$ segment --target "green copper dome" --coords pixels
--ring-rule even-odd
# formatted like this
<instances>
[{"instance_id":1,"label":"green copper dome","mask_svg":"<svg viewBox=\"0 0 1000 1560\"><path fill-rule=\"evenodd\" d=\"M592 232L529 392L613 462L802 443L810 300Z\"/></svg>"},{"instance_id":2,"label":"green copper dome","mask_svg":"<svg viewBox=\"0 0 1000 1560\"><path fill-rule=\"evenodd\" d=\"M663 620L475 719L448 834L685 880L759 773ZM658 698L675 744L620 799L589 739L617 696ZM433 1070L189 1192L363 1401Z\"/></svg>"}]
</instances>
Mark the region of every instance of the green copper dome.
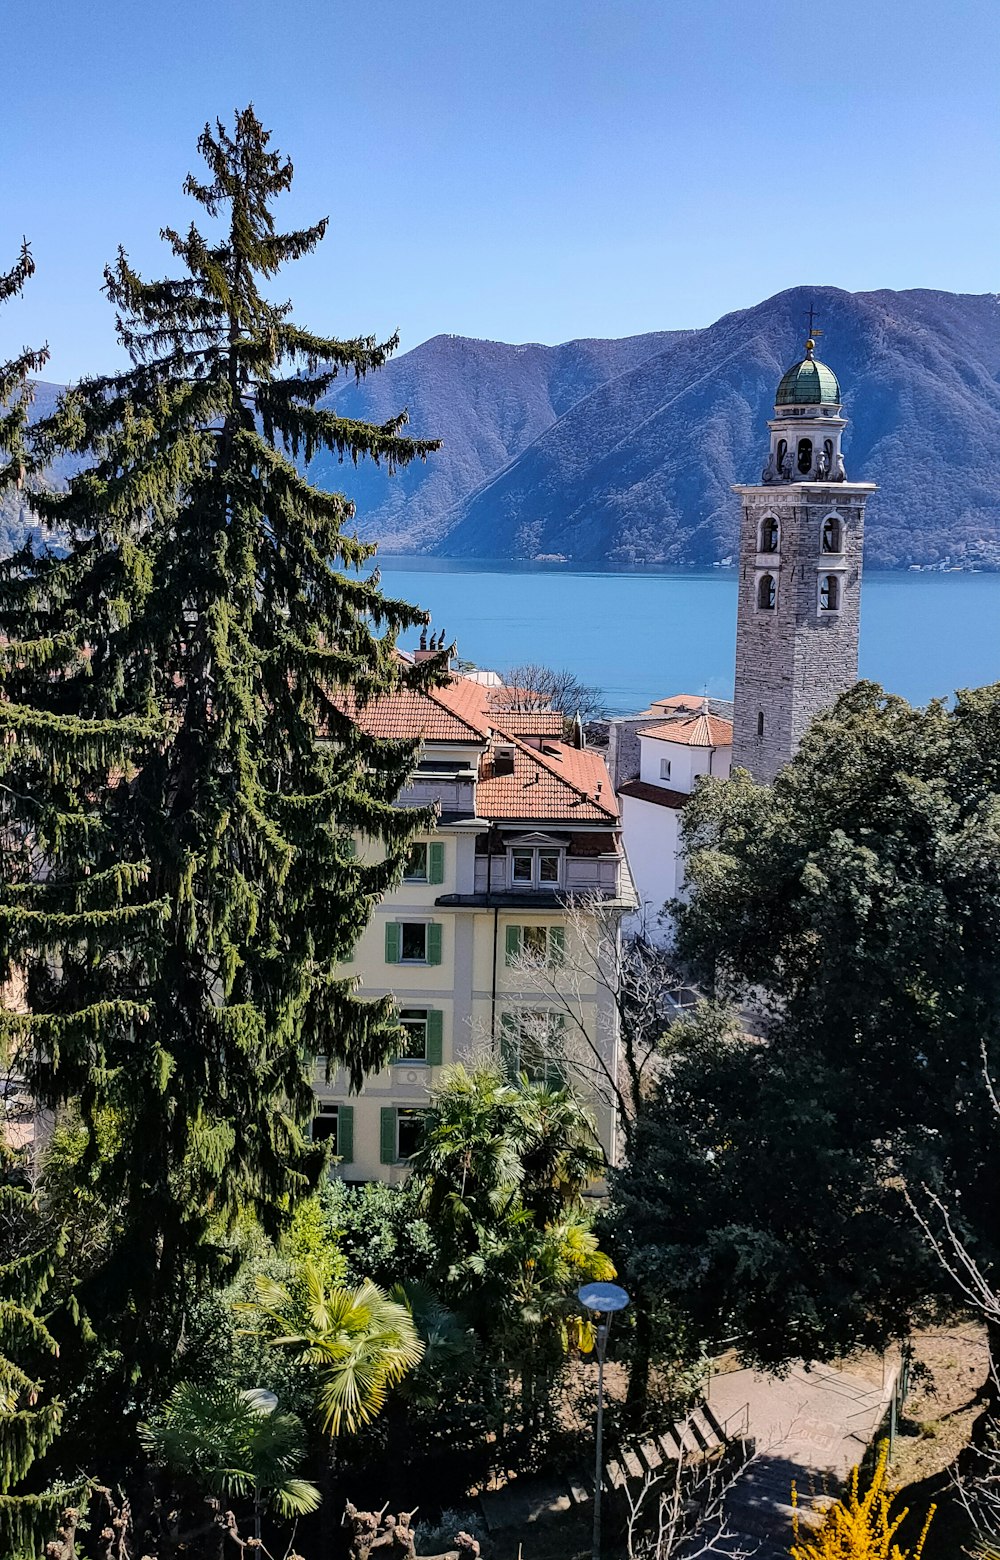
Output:
<instances>
[{"instance_id":1,"label":"green copper dome","mask_svg":"<svg viewBox=\"0 0 1000 1560\"><path fill-rule=\"evenodd\" d=\"M806 358L789 368L781 379L775 399L775 406L832 404L839 405L841 401L840 387L836 376L830 368L813 358L812 352L813 342L807 343Z\"/></svg>"}]
</instances>

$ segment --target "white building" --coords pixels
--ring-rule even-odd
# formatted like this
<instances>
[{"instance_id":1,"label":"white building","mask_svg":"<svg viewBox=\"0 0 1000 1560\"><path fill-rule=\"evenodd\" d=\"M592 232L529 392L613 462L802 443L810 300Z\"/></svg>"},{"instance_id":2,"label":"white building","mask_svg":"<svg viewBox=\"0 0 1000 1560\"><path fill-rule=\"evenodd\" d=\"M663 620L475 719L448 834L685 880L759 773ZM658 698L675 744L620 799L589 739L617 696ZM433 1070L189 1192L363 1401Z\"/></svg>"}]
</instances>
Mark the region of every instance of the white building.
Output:
<instances>
[{"instance_id":1,"label":"white building","mask_svg":"<svg viewBox=\"0 0 1000 1560\"><path fill-rule=\"evenodd\" d=\"M701 776L729 777L732 753L732 722L711 712L708 700L684 694L653 702L641 724L631 721L638 744L638 774L618 783L624 841L639 901L639 911L629 917L624 930L640 933L659 945L669 942L672 928L663 906L684 891L680 827L683 808Z\"/></svg>"}]
</instances>

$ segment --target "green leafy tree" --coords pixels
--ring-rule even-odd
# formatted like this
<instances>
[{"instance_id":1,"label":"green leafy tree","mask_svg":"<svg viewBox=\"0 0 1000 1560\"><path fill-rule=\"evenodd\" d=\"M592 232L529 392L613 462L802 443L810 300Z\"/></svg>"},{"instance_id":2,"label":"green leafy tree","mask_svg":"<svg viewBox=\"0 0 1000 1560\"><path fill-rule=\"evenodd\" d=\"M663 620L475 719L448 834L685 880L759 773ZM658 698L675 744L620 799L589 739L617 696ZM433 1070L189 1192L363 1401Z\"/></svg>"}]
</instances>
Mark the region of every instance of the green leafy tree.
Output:
<instances>
[{"instance_id":1,"label":"green leafy tree","mask_svg":"<svg viewBox=\"0 0 1000 1560\"><path fill-rule=\"evenodd\" d=\"M691 900L678 908L679 950L717 1000L671 1034L671 1052L630 1160L612 1188L617 1248L655 1297L680 1307L703 1338L736 1333L745 1355L770 1365L797 1355L815 1359L905 1334L920 1310L953 1294L904 1202L905 1185L943 1192L975 1259L993 1276L1000 1254L992 1211L1000 1186L1000 1165L983 1065L996 1077L1000 1036L1000 685L958 695L952 710L937 702L921 710L861 683L810 729L796 757L767 789L744 775L700 787L684 814ZM756 1012L751 1034L728 1002L748 998Z\"/></svg>"},{"instance_id":2,"label":"green leafy tree","mask_svg":"<svg viewBox=\"0 0 1000 1560\"><path fill-rule=\"evenodd\" d=\"M517 1377L525 1429L530 1440L537 1433L542 1410L550 1406L548 1389L571 1344L585 1341L575 1290L586 1280L612 1278L616 1270L590 1230L582 1193L603 1173L603 1159L589 1113L570 1089L532 1081L524 1072L510 1080L501 1067L487 1062L469 1070L459 1064L446 1070L425 1118L421 1143L411 1159L411 1174L440 1245L442 1268L439 1280L444 1296L473 1323L484 1348L501 1368Z\"/></svg>"},{"instance_id":3,"label":"green leafy tree","mask_svg":"<svg viewBox=\"0 0 1000 1560\"><path fill-rule=\"evenodd\" d=\"M281 1411L267 1393L224 1386L210 1388L184 1381L176 1386L158 1418L142 1428L142 1443L152 1459L202 1492L206 1491L228 1501L235 1497L252 1502L256 1533L259 1540L261 1514L267 1509L289 1519L315 1512L321 1499L316 1486L298 1475L307 1452L304 1428L297 1415Z\"/></svg>"},{"instance_id":4,"label":"green leafy tree","mask_svg":"<svg viewBox=\"0 0 1000 1560\"><path fill-rule=\"evenodd\" d=\"M100 1304L111 1309L127 1378L171 1366L185 1311L213 1262L214 1242L246 1208L273 1234L321 1173L325 1154L308 1136L316 1056L341 1063L355 1082L389 1053L397 1032L389 1001L360 1001L334 972L402 863L419 814L393 807L412 760L409 748L367 736L349 714L356 704L430 672L406 670L393 648L396 633L424 616L384 596L364 566L373 551L349 534L350 500L310 486L294 463L324 448L353 463L367 457L397 468L435 447L403 436L404 413L378 427L339 417L320 403L339 374L362 376L381 367L397 343L312 335L265 295L282 266L315 249L328 223L280 233L272 210L293 176L250 107L200 136L207 178L188 177L185 189L216 227L162 233L180 266L175 278L144 282L121 250L105 281L131 368L81 383L39 433L38 457L69 449L86 456L67 493L37 499L69 539L66 555L21 553L0 566L3 698L0 702L0 809L7 846L0 876L0 964L25 975L30 1013L0 1016L0 1028L30 1052L32 1088L48 1107L78 1100L96 1191L120 1211L120 1235ZM352 854L352 830L382 842L385 859L368 865Z\"/></svg>"},{"instance_id":5,"label":"green leafy tree","mask_svg":"<svg viewBox=\"0 0 1000 1560\"><path fill-rule=\"evenodd\" d=\"M319 1383L315 1399L321 1429L334 1438L343 1431L352 1432L374 1419L384 1406L389 1390L420 1363L425 1350L409 1307L368 1281L353 1289L325 1286L314 1265L304 1263L292 1288L260 1274L257 1279L257 1298L240 1309L256 1316L274 1345L291 1351L301 1363L314 1367Z\"/></svg>"},{"instance_id":6,"label":"green leafy tree","mask_svg":"<svg viewBox=\"0 0 1000 1560\"><path fill-rule=\"evenodd\" d=\"M467 1070L461 1063L445 1070L425 1118L420 1145L410 1161L411 1175L427 1217L436 1232L445 1262L457 1263L477 1252L484 1232L525 1221L538 1230L581 1207L583 1191L603 1174L603 1161L593 1122L572 1090L531 1081L524 1073L510 1081L501 1067L488 1062Z\"/></svg>"}]
</instances>

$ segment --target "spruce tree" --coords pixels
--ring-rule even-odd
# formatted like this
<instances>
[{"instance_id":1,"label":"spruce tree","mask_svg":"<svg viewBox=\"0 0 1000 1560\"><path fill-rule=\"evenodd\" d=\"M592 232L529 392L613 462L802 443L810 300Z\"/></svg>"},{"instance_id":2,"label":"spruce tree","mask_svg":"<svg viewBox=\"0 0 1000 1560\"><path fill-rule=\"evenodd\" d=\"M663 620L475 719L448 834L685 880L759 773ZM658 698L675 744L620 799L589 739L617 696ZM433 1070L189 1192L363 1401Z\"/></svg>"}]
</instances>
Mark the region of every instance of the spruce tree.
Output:
<instances>
[{"instance_id":1,"label":"spruce tree","mask_svg":"<svg viewBox=\"0 0 1000 1560\"><path fill-rule=\"evenodd\" d=\"M37 1369L39 1363L57 1347L39 1309L58 1260L60 1242L46 1238L38 1220L34 1198L24 1181L21 1158L15 1148L14 1120L0 1114L0 1554L13 1557L36 1553L53 1530L66 1490L34 1490L26 1481L57 1435L64 1410L60 1400L47 1396ZM0 498L22 487L31 467L26 438L32 387L31 376L40 372L48 358L47 349L26 348L0 367ZM34 271L34 263L26 241L12 268L0 277L0 303L18 296ZM0 1043L0 1060L6 1081L17 1078L22 1059L11 1045Z\"/></svg>"},{"instance_id":2,"label":"spruce tree","mask_svg":"<svg viewBox=\"0 0 1000 1560\"><path fill-rule=\"evenodd\" d=\"M6 640L0 723L0 808L8 843L0 889L0 937L6 970L24 972L29 1013L0 1019L30 1050L30 1083L47 1108L75 1100L89 1135L91 1184L115 1208L120 1234L103 1276L116 1342L135 1376L145 1335L169 1358L198 1276L211 1271L216 1236L245 1209L275 1232L298 1194L316 1184L325 1159L308 1134L316 1058L344 1066L355 1085L387 1056L397 1035L391 1002L361 1000L335 971L401 865L423 815L393 806L413 760L410 748L366 736L343 710L429 675L400 661L394 638L426 615L380 594L378 573L364 569L374 550L350 533L350 500L311 486L297 466L322 449L399 467L437 446L404 436L405 412L380 426L344 419L319 404L339 374L362 376L383 366L398 341L325 339L300 328L264 291L283 265L315 249L328 223L279 233L272 208L293 177L250 107L199 137L208 178L188 177L184 188L217 226L162 231L182 274L147 283L122 251L104 275L130 368L80 383L38 435L39 456L76 451L85 461L66 492L37 500L67 542L37 557L27 548L0 568L0 632ZM374 865L353 852L354 830L382 844Z\"/></svg>"}]
</instances>

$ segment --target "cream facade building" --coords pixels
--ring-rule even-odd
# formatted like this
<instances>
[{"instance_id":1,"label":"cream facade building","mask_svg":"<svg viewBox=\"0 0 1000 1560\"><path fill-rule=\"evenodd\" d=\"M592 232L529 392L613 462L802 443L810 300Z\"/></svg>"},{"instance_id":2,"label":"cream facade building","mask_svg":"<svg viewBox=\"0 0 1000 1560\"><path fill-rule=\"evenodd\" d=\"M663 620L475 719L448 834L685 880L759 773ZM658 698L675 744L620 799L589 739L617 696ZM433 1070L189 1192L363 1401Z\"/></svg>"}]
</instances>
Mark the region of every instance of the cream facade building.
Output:
<instances>
[{"instance_id":1,"label":"cream facade building","mask_svg":"<svg viewBox=\"0 0 1000 1560\"><path fill-rule=\"evenodd\" d=\"M504 689L456 675L445 687L426 693L402 692L366 708L362 719L375 734L420 743L417 764L399 805L437 805L437 826L415 842L403 880L382 901L342 972L355 978L360 996L394 996L408 1040L405 1050L353 1096L342 1073L317 1085L318 1109L313 1135L330 1138L339 1162L334 1173L349 1181L403 1179L432 1089L444 1065L485 1053L496 1055L511 1069L551 1073L565 1056L568 1072L579 1045L612 1073L618 1065L617 1011L601 973L601 959L615 957L622 915L636 904L622 844L619 806L600 755L564 740L560 713L504 709ZM614 1111L598 1090L592 1102L602 1143L612 1163L618 1151ZM360 837L355 848L366 859L379 847Z\"/></svg>"}]
</instances>

